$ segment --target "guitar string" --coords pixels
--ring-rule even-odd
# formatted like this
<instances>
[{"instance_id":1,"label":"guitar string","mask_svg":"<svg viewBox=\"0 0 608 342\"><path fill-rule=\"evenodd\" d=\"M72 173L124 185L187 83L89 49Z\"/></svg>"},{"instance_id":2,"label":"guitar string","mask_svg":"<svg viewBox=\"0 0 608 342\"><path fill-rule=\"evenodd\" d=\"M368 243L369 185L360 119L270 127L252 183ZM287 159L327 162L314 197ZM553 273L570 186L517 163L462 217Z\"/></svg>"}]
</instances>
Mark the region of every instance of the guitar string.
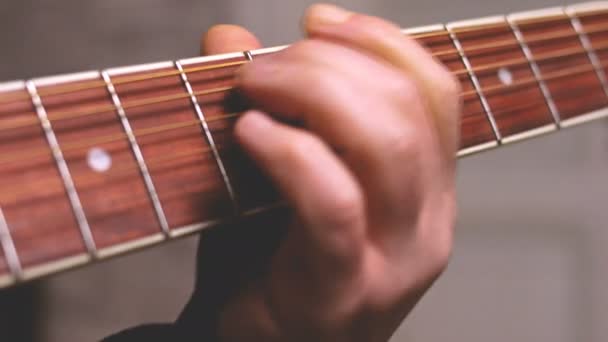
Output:
<instances>
[{"instance_id":1,"label":"guitar string","mask_svg":"<svg viewBox=\"0 0 608 342\"><path fill-rule=\"evenodd\" d=\"M572 76L582 74L589 72L593 72L597 69L592 65L578 65L580 66L566 68L546 74L546 76L538 78L534 77L534 76L522 79L509 85L502 84L500 83L493 86L487 86L482 88L481 91L484 95L495 94L504 91L509 91L520 86L537 83L537 82L548 81L561 78L568 76ZM479 95L476 91L466 91L468 92L463 92L461 96ZM608 61L600 64L602 68L608 66Z\"/></svg>"},{"instance_id":2,"label":"guitar string","mask_svg":"<svg viewBox=\"0 0 608 342\"><path fill-rule=\"evenodd\" d=\"M85 176L81 176L76 173L74 175L79 188L83 191L91 190L87 187L92 187L105 184L105 181L118 181L116 178L139 174L140 169L135 166L125 166L124 164L113 168L110 177L101 182ZM195 157L208 159L213 166L216 162L212 157L212 152L211 148L202 148L174 154L168 156L152 158L147 160L149 167L153 169L159 166L163 166L170 162L174 162L184 158ZM539 106L547 106L544 97L539 100L533 101L529 101L522 105L514 106L507 106L503 108L495 108L493 111L494 115L498 116L521 110L530 109ZM2 191L4 196L9 196L16 199L20 196L24 196L30 194L28 189L24 189L21 185L15 184L12 189L9 187L8 191ZM579 89L578 93L567 90L563 90L555 95L559 96L576 97L582 92L586 92L588 89ZM37 188L37 184L41 186L47 183L41 178L38 182L28 183L29 188ZM217 133L228 130L230 128L214 129L211 133ZM77 157L66 153L66 159L70 160ZM469 116L474 116L470 113L464 113L462 118L464 119ZM224 145L218 145L218 149L222 151L226 150ZM241 115L236 113L230 117L234 118ZM11 202L5 201L5 205L11 206ZM192 124L201 125L198 120ZM228 145L233 145L234 141L229 141ZM484 114L486 112L480 112L474 115ZM547 118L550 118L547 107ZM125 140L124 135L121 140ZM129 150L125 146L125 151ZM176 164L172 164L173 169ZM194 163L194 160L189 161Z\"/></svg>"},{"instance_id":3,"label":"guitar string","mask_svg":"<svg viewBox=\"0 0 608 342\"><path fill-rule=\"evenodd\" d=\"M96 80L77 84L56 86L53 88L43 88L39 90L41 96L59 95L98 88L102 89L106 86L104 82ZM494 48L511 47L519 47L520 43L514 38L510 38L491 43L475 45L464 50L465 54L471 56L475 53ZM572 29L568 29L546 34L538 34L527 38L526 43L531 44L548 41L560 38L578 38L579 34ZM115 81L113 85L121 85L155 79L179 75L180 71L173 70L171 71L165 71L131 77L121 78ZM247 61L238 61L205 66L184 69L184 73L195 73L242 65L248 63ZM14 94L10 94L0 97L0 104L29 99L27 95L18 93ZM450 56L454 56L454 58L459 58L459 51L453 48L431 53L435 58ZM585 34L599 33L608 29L608 25L597 24L586 27ZM449 38L449 33L446 31L442 31L438 34ZM413 35L413 39L419 39L421 35ZM510 30L508 25L502 23L501 25ZM457 29L457 33L463 31Z\"/></svg>"},{"instance_id":4,"label":"guitar string","mask_svg":"<svg viewBox=\"0 0 608 342\"><path fill-rule=\"evenodd\" d=\"M140 175L140 169L136 166L134 161L131 161L130 165L122 164L112 167L111 171L101 178L84 175L74 174L74 180L78 187L79 191L90 191L93 187L106 186L117 183L126 177ZM149 160L148 166L153 172L158 171L156 167L165 166L168 162L172 163L172 169L177 169L175 162L185 158L194 157L198 158L185 161L192 163L201 157L205 159L212 159L212 152L211 148L203 148L156 158ZM3 199L3 208L9 208L13 206L26 205L31 201L41 200L38 198L31 199L31 191L20 186L14 185L1 195L11 197L12 200ZM28 188L37 189L49 183L48 180L40 179L36 181L28 183ZM61 196L65 191L58 185L57 191L39 196L44 198ZM215 166L215 160L210 160L208 166ZM129 153L129 148L125 147L121 152ZM20 197L27 197L25 201L19 201ZM223 147L218 146L218 150L224 150ZM208 167L203 164L197 164L203 167ZM147 197L147 194L142 193L142 196ZM218 176L218 182L220 181L219 174Z\"/></svg>"},{"instance_id":5,"label":"guitar string","mask_svg":"<svg viewBox=\"0 0 608 342\"><path fill-rule=\"evenodd\" d=\"M106 89L107 85L104 81L95 80L93 81L85 81L77 84L52 86L54 88L45 88L39 89L40 96L46 96L63 95L77 92L85 90L98 89ZM174 76L178 76L182 73L177 70L171 70L130 77L125 76L113 81L113 85L117 86L144 81ZM248 62L243 60L234 62L223 63L185 69L184 72L192 74L207 71L212 71L246 64ZM7 95L6 98L0 98L0 104L5 103L9 103L13 101L28 100L28 96L20 94L14 94L11 96Z\"/></svg>"},{"instance_id":6,"label":"guitar string","mask_svg":"<svg viewBox=\"0 0 608 342\"><path fill-rule=\"evenodd\" d=\"M476 53L482 52L489 49L496 48L501 48L512 47L519 48L520 44L515 37L512 37L488 43L476 45L464 49L465 55L472 57ZM562 38L574 38L578 39L578 33L571 28L570 29L558 30L548 34L536 34L526 38L524 42L530 45L532 44L548 42ZM585 34L591 34L601 33L607 30L608 26L604 24L596 24L594 25L590 25L585 28ZM450 50L438 51L432 54L435 57L449 56L455 54L459 57L459 51L455 49ZM512 34L512 30L510 26L505 26L505 29L509 29L504 33ZM444 32L447 38L449 35Z\"/></svg>"},{"instance_id":7,"label":"guitar string","mask_svg":"<svg viewBox=\"0 0 608 342\"><path fill-rule=\"evenodd\" d=\"M547 100L540 92L537 100L527 101L524 104L495 109L493 107L492 113L495 118L501 115L510 113L539 106L544 106L549 114L549 109L547 105ZM566 99L579 96L583 94L587 94L588 90L598 89L598 86L594 85L587 85L587 86L578 88L574 91L569 89L559 91L554 95L561 99ZM462 118L480 116L486 116L485 111L482 109L475 112L465 112L462 114ZM605 107L608 103L608 99L602 91L601 95L604 99L602 103L594 103L594 105L602 105L600 107ZM548 118L552 118L549 115Z\"/></svg>"},{"instance_id":8,"label":"guitar string","mask_svg":"<svg viewBox=\"0 0 608 342\"><path fill-rule=\"evenodd\" d=\"M67 153L81 149L124 140L126 136L123 132L119 133L103 136L88 140L84 142L75 142L63 144L61 148L62 152ZM138 138L184 128L200 126L204 121L198 119L189 121L156 126L144 129L134 132L134 136ZM24 161L33 158L47 156L49 152L48 149L40 148L33 148L30 150L21 151L17 153L0 156L0 166L7 164ZM238 116L238 113L233 113L229 114L224 114L209 118L205 121L208 123L229 119Z\"/></svg>"},{"instance_id":9,"label":"guitar string","mask_svg":"<svg viewBox=\"0 0 608 342\"><path fill-rule=\"evenodd\" d=\"M6 154L0 157L0 165L22 161L42 156L46 156L49 152L48 148L42 148L39 147L28 150L23 150L18 152ZM503 92L509 92L519 88L531 85L535 85L539 80L533 76L532 77L524 78L509 85L499 84L492 86L487 86L481 90L486 96ZM61 151L66 152L79 149L90 147L100 144L112 142L124 139L124 134L117 134L102 136L89 141L71 143L63 146ZM540 79L542 81L548 81L566 77L595 71L595 67L589 64L559 70L548 74ZM135 137L161 133L191 125L199 125L202 123L198 120L184 124L183 122L151 127L145 130L141 130ZM231 113L225 114L207 118L207 122L212 122L234 117L239 114ZM476 91L461 92L462 98L472 95L478 96ZM230 90L230 87L223 87L224 91ZM464 101L473 100L466 97ZM601 63L605 67L607 63Z\"/></svg>"},{"instance_id":10,"label":"guitar string","mask_svg":"<svg viewBox=\"0 0 608 342\"><path fill-rule=\"evenodd\" d=\"M52 115L51 121L55 122L111 112L115 110L114 106L109 104L104 104L95 106L79 107L73 110L59 113ZM526 58L518 57L502 62L492 63L471 69L478 77L504 67L523 66L528 66L529 62ZM148 105L157 104L182 99L187 99L191 96L187 93L179 94L167 95L150 99L134 100L124 104L125 110ZM536 62L543 62L558 58L568 57L588 53L584 48L567 48L538 55L535 59ZM32 117L13 119L8 123L0 124L0 132L31 126L39 126L38 118ZM232 89L231 87L219 87L212 89L196 92L193 94L197 97L223 92ZM470 70L463 69L452 71L452 74L458 77L468 77ZM475 99L477 94L475 90L461 94L466 98ZM600 50L608 48L608 42L605 44L598 44L595 50ZM15 113L4 113L4 116L15 114ZM3 115L0 111L0 117Z\"/></svg>"},{"instance_id":11,"label":"guitar string","mask_svg":"<svg viewBox=\"0 0 608 342\"><path fill-rule=\"evenodd\" d=\"M116 109L114 105L108 105L104 104L95 106L79 107L72 110L54 114L51 114L50 121L56 122L112 112ZM123 104L123 108L126 110L155 104L159 104L184 99L188 99L192 96L187 93L180 93L144 99L136 100ZM40 122L36 122L36 118L24 118L22 119L14 120L12 124L6 125L0 125L0 132L17 128L22 128L30 126L37 126ZM199 97L232 90L234 87L218 87L212 89L196 92L195 91L194 96ZM15 113L4 113L7 115Z\"/></svg>"},{"instance_id":12,"label":"guitar string","mask_svg":"<svg viewBox=\"0 0 608 342\"><path fill-rule=\"evenodd\" d=\"M562 13L551 16L532 18L518 21L518 25L531 25L544 23L552 21L564 20L570 22L571 18ZM477 25L469 27L464 27L453 30L457 34L474 32L478 32L482 29L504 28L505 26L509 26L506 21L500 21L500 22ZM604 9L595 9L597 10L592 10L582 13L577 13L575 17L583 18L600 14L606 14L608 10ZM416 37L425 38L431 38L444 35L442 31L430 32L417 35Z\"/></svg>"},{"instance_id":13,"label":"guitar string","mask_svg":"<svg viewBox=\"0 0 608 342\"><path fill-rule=\"evenodd\" d=\"M470 70L477 76L496 71L502 68L515 67L520 66L529 67L530 61L524 57L508 59L504 63L498 62L475 67ZM578 55L585 55L588 53L586 49L582 48L567 48L563 49L555 50L548 53L535 54L533 61L538 63L551 61L551 60L563 57L572 57ZM469 76L469 70L465 69L460 70L456 70L453 74L458 77L463 76ZM596 44L593 49L597 51L608 49L608 42L604 44Z\"/></svg>"},{"instance_id":14,"label":"guitar string","mask_svg":"<svg viewBox=\"0 0 608 342\"><path fill-rule=\"evenodd\" d=\"M215 195L212 199L220 197L224 197L226 202L226 212L231 212L231 205L228 199L228 196L220 176L218 176L217 189L208 186L207 179L200 180L196 185L191 183L184 189L178 189L172 188L162 193L160 198L164 203L176 199L183 199L190 195L198 196ZM7 202L2 208L8 211L18 208L28 207L32 208L49 201L61 201L64 197L66 193L59 186L56 191L41 195L37 192L37 197L28 196L26 200L19 201L19 196L23 194L17 194L12 198L12 202ZM112 202L116 204L120 203L120 209L112 211L112 215L116 215L126 211L130 211L134 208L140 207L144 207L151 212L151 203L147 193L144 192L142 183L141 187L142 191L141 196L134 196L134 192L122 192L117 196L112 196ZM57 218L56 221L61 222L66 218L65 213L55 211L45 219L53 221L52 218ZM135 168L119 176L129 183L133 180L124 177L131 175L139 175L139 170ZM96 217L100 217L99 213L93 213L89 212L88 214L91 221L95 221ZM95 184L95 186L108 186L108 184ZM48 183L44 183L38 182L42 185L48 187ZM197 160L192 160L191 164ZM88 187L88 191L93 190ZM130 188L133 188L131 183Z\"/></svg>"}]
</instances>

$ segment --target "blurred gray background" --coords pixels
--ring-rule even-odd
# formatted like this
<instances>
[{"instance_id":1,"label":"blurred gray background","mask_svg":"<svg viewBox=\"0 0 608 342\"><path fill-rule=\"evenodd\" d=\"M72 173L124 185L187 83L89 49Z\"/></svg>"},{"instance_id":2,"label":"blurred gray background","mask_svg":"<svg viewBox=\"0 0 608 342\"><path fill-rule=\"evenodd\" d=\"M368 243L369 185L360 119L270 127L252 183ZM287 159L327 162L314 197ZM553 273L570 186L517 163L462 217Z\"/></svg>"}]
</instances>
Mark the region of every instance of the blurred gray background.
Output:
<instances>
[{"instance_id":1,"label":"blurred gray background","mask_svg":"<svg viewBox=\"0 0 608 342\"><path fill-rule=\"evenodd\" d=\"M393 341L454 341L480 342L543 341L560 342L580 341L599 342L608 339L608 262L608 205L608 121L603 121L461 160L458 180L460 213L454 257L447 271L396 335ZM237 23L251 28L269 46L287 43L299 38L298 21L304 8L312 2L307 0L223 0L0 0L0 81L193 56L197 53L199 35L214 23ZM192 288L196 239L191 238L48 279L25 287L0 294L0 318L24 316L26 324L14 327L32 335L23 338L41 342L93 341L124 328L143 323L172 321L182 308ZM408 27L563 4L554 0L345 0L337 2L350 8L382 16Z\"/></svg>"}]
</instances>

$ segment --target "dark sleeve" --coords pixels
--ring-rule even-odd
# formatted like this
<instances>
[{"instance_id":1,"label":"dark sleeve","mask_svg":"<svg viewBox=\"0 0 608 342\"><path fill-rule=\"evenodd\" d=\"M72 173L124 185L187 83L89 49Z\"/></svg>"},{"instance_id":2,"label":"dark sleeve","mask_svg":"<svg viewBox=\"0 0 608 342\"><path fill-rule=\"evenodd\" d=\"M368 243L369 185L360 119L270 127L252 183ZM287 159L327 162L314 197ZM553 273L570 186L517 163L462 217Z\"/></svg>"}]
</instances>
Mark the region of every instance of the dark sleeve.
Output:
<instances>
[{"instance_id":1,"label":"dark sleeve","mask_svg":"<svg viewBox=\"0 0 608 342\"><path fill-rule=\"evenodd\" d=\"M154 325L147 325L133 328L121 332L106 338L101 342L161 342L178 341L182 340L176 335L176 330L173 324L158 324Z\"/></svg>"},{"instance_id":2,"label":"dark sleeve","mask_svg":"<svg viewBox=\"0 0 608 342\"><path fill-rule=\"evenodd\" d=\"M200 313L194 309L197 305L192 305L192 299L186 307L176 322L172 324L156 324L144 325L128 329L115 334L104 339L102 342L180 342L213 342L218 340L216 336L214 327L216 320L205 313Z\"/></svg>"},{"instance_id":3,"label":"dark sleeve","mask_svg":"<svg viewBox=\"0 0 608 342\"><path fill-rule=\"evenodd\" d=\"M270 211L247 221L246 230L238 221L232 226L224 226L220 229L214 229L204 232L199 245L197 260L197 277L194 292L181 314L173 324L165 324L147 325L129 329L107 338L102 342L163 342L167 341L186 342L217 342L218 313L231 296L251 279L255 279L264 272L285 233L291 218L290 211L283 210L279 212Z\"/></svg>"}]
</instances>

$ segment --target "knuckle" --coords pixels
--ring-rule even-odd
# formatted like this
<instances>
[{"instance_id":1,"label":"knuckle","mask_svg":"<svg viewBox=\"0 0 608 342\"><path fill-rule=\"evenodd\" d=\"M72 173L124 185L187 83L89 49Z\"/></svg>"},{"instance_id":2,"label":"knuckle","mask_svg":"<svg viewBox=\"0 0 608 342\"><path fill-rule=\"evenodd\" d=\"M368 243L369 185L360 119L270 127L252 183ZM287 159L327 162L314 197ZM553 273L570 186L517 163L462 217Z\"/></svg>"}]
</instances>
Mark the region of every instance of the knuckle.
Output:
<instances>
[{"instance_id":1,"label":"knuckle","mask_svg":"<svg viewBox=\"0 0 608 342\"><path fill-rule=\"evenodd\" d=\"M341 88L345 86L345 84L342 79L341 76L335 73L330 73L326 70L320 67L314 67L309 70L307 77L311 80L311 92L317 92L319 96L319 99L323 99L329 94L339 94Z\"/></svg>"},{"instance_id":2,"label":"knuckle","mask_svg":"<svg viewBox=\"0 0 608 342\"><path fill-rule=\"evenodd\" d=\"M296 165L300 165L304 163L317 153L320 147L321 143L318 138L315 137L310 134L303 134L296 139L292 139L284 143L282 151L282 157L286 162L291 163Z\"/></svg>"},{"instance_id":3,"label":"knuckle","mask_svg":"<svg viewBox=\"0 0 608 342\"><path fill-rule=\"evenodd\" d=\"M398 73L389 80L391 81L385 83L388 87L389 92L397 99L399 99L403 102L400 104L411 104L412 102L419 101L420 96L420 92L414 80L406 76L405 74Z\"/></svg>"},{"instance_id":4,"label":"knuckle","mask_svg":"<svg viewBox=\"0 0 608 342\"><path fill-rule=\"evenodd\" d=\"M333 94L339 92L344 86L343 77L323 63L317 62L321 57L318 56L320 49L320 44L313 42L304 42L294 46L293 50L289 52L285 57L293 62L297 70L298 83L305 85L305 91L315 94L321 99L325 98L329 94Z\"/></svg>"},{"instance_id":5,"label":"knuckle","mask_svg":"<svg viewBox=\"0 0 608 342\"><path fill-rule=\"evenodd\" d=\"M363 197L360 191L355 188L349 188L334 194L331 200L331 204L327 206L327 211L325 211L325 220L331 223L336 228L342 228L348 230L362 221L363 215Z\"/></svg>"},{"instance_id":6,"label":"knuckle","mask_svg":"<svg viewBox=\"0 0 608 342\"><path fill-rule=\"evenodd\" d=\"M434 109L436 112L439 131L443 138L442 143L444 148L454 154L458 147L460 131L459 129L463 106L463 102L461 97L462 91L462 87L457 78L445 70L442 74L437 77L438 83L437 91L438 99Z\"/></svg>"},{"instance_id":7,"label":"knuckle","mask_svg":"<svg viewBox=\"0 0 608 342\"><path fill-rule=\"evenodd\" d=\"M404 159L410 161L416 160L422 152L421 150L423 146L421 130L409 123L401 126L394 125L385 127L384 138L385 149L392 152L390 153L395 156L395 160L402 160Z\"/></svg>"},{"instance_id":8,"label":"knuckle","mask_svg":"<svg viewBox=\"0 0 608 342\"><path fill-rule=\"evenodd\" d=\"M341 191L328 198L321 206L316 219L323 223L326 229L323 239L331 246L331 255L337 261L340 266L340 272L349 272L357 270L361 265L360 263L362 255L362 243L365 232L365 215L363 202L361 193L355 188L349 190Z\"/></svg>"},{"instance_id":9,"label":"knuckle","mask_svg":"<svg viewBox=\"0 0 608 342\"><path fill-rule=\"evenodd\" d=\"M309 40L304 40L294 44L283 51L285 55L308 55L311 51L312 46L310 45L314 45L314 42Z\"/></svg>"},{"instance_id":10,"label":"knuckle","mask_svg":"<svg viewBox=\"0 0 608 342\"><path fill-rule=\"evenodd\" d=\"M441 273L447 266L451 257L453 248L452 237L448 238L443 238L437 241L431 246L430 251L430 259L433 267L436 273Z\"/></svg>"},{"instance_id":11,"label":"knuckle","mask_svg":"<svg viewBox=\"0 0 608 342\"><path fill-rule=\"evenodd\" d=\"M440 81L441 86L440 90L442 95L449 101L453 102L458 101L460 95L462 91L461 83L456 79L456 77L450 74L446 74Z\"/></svg>"},{"instance_id":12,"label":"knuckle","mask_svg":"<svg viewBox=\"0 0 608 342\"><path fill-rule=\"evenodd\" d=\"M439 98L444 100L443 102L448 104L449 106L453 106L453 104L459 102L459 98L462 91L462 87L459 81L447 68L440 64L441 70L435 78L437 86L436 85L436 90L439 95Z\"/></svg>"},{"instance_id":13,"label":"knuckle","mask_svg":"<svg viewBox=\"0 0 608 342\"><path fill-rule=\"evenodd\" d=\"M329 49L328 43L321 41L317 39L307 39L298 42L289 47L283 51L284 56L298 60L314 60L325 54Z\"/></svg>"},{"instance_id":14,"label":"knuckle","mask_svg":"<svg viewBox=\"0 0 608 342\"><path fill-rule=\"evenodd\" d=\"M450 224L447 228L435 233L432 237L428 236L422 241L422 247L424 250L424 258L427 263L429 272L431 277L437 276L443 272L449 263L453 250L453 224Z\"/></svg>"}]
</instances>

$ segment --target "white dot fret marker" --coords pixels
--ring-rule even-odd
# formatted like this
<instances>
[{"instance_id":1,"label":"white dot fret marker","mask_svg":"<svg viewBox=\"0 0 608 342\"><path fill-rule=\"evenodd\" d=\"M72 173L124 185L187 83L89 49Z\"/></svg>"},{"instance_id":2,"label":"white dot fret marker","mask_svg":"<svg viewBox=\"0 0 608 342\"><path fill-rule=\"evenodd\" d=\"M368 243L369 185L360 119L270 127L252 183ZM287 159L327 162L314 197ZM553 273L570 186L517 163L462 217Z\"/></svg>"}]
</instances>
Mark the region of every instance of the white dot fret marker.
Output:
<instances>
[{"instance_id":1,"label":"white dot fret marker","mask_svg":"<svg viewBox=\"0 0 608 342\"><path fill-rule=\"evenodd\" d=\"M509 85L513 84L513 76L511 72L506 68L503 67L498 70L498 77L503 84L505 85Z\"/></svg>"},{"instance_id":2,"label":"white dot fret marker","mask_svg":"<svg viewBox=\"0 0 608 342\"><path fill-rule=\"evenodd\" d=\"M90 168L95 171L101 173L108 171L112 165L112 159L108 152L101 148L95 147L88 151L87 158L87 162Z\"/></svg>"}]
</instances>

